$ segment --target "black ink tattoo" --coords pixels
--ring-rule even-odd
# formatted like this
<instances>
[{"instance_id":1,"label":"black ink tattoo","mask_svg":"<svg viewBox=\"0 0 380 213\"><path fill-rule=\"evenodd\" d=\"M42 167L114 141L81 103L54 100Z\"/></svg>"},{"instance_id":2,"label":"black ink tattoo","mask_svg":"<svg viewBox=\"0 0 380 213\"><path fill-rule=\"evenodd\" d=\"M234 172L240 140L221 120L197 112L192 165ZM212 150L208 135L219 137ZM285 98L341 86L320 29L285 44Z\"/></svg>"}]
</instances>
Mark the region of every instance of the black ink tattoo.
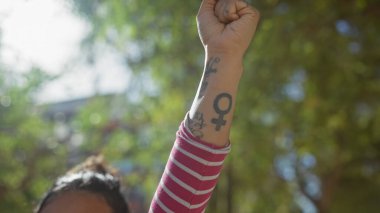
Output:
<instances>
[{"instance_id":1,"label":"black ink tattoo","mask_svg":"<svg viewBox=\"0 0 380 213\"><path fill-rule=\"evenodd\" d=\"M216 112L219 116L218 118L213 118L211 121L212 123L216 125L215 130L218 131L222 128L221 127L226 125L226 120L224 120L224 116L229 113L232 107L232 97L230 94L226 93L221 93L216 97L214 101L213 106ZM228 107L224 109L221 109L220 106L220 102L222 99L226 99L228 102Z\"/></svg>"},{"instance_id":2,"label":"black ink tattoo","mask_svg":"<svg viewBox=\"0 0 380 213\"><path fill-rule=\"evenodd\" d=\"M198 99L202 97L203 96L206 89L208 85L208 79L211 73L216 73L217 71L217 69L213 66L221 61L219 57L211 57L209 61L207 62L205 71L203 80L202 81L200 91L198 97Z\"/></svg>"},{"instance_id":3,"label":"black ink tattoo","mask_svg":"<svg viewBox=\"0 0 380 213\"><path fill-rule=\"evenodd\" d=\"M197 112L196 112L193 119L187 118L188 122L188 126L191 132L194 136L198 138L202 138L203 136L203 134L202 129L206 126L203 113Z\"/></svg>"},{"instance_id":4,"label":"black ink tattoo","mask_svg":"<svg viewBox=\"0 0 380 213\"><path fill-rule=\"evenodd\" d=\"M220 58L218 57L211 57L207 64L206 65L205 75L208 76L212 73L216 73L217 71L216 67L215 69L214 66L214 65L220 62Z\"/></svg>"}]
</instances>

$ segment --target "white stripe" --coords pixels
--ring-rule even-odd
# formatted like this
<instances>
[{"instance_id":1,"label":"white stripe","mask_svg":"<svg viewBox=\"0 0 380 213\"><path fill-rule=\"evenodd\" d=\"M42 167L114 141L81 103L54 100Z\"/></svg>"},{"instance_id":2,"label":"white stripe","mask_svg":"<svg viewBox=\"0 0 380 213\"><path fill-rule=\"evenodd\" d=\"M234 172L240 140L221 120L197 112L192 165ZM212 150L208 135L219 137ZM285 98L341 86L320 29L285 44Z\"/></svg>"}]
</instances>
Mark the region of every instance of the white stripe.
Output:
<instances>
[{"instance_id":1,"label":"white stripe","mask_svg":"<svg viewBox=\"0 0 380 213\"><path fill-rule=\"evenodd\" d=\"M193 140L190 138L186 138L185 136L178 134L178 137L182 138L183 140L192 145L205 151L209 152L213 154L228 154L230 151L230 145L222 149L213 149L197 142Z\"/></svg>"},{"instance_id":2,"label":"white stripe","mask_svg":"<svg viewBox=\"0 0 380 213\"><path fill-rule=\"evenodd\" d=\"M211 188L207 190L197 190L188 185L179 179L168 170L165 170L165 173L175 182L179 185L187 190L193 194L198 195L202 195L207 194L213 191L214 187Z\"/></svg>"},{"instance_id":3,"label":"white stripe","mask_svg":"<svg viewBox=\"0 0 380 213\"><path fill-rule=\"evenodd\" d=\"M162 181L160 184L160 188L161 186L163 190L173 199L184 206L188 208L191 206L190 203L187 202L176 195L167 188L166 187L164 183Z\"/></svg>"},{"instance_id":4,"label":"white stripe","mask_svg":"<svg viewBox=\"0 0 380 213\"><path fill-rule=\"evenodd\" d=\"M156 195L155 195L154 199L161 208L167 213L176 213L172 211L167 207L166 206L166 205L162 203Z\"/></svg>"},{"instance_id":5,"label":"white stripe","mask_svg":"<svg viewBox=\"0 0 380 213\"><path fill-rule=\"evenodd\" d=\"M188 152L180 147L179 147L178 143L175 143L174 147L180 152L185 155L200 163L201 163L207 166L219 166L223 164L224 163L224 159L223 161L215 162L208 161L191 153Z\"/></svg>"},{"instance_id":6,"label":"white stripe","mask_svg":"<svg viewBox=\"0 0 380 213\"><path fill-rule=\"evenodd\" d=\"M231 147L231 144L228 145L228 146L221 148L211 148L200 143L195 140L194 140L189 136L187 135L192 135L192 134L189 128L185 125L184 124L184 128L188 131L181 131L184 133L179 135L180 136L188 142L192 144L198 144L204 148L208 151L212 152L215 151L228 151L224 154L226 154L230 151Z\"/></svg>"},{"instance_id":7,"label":"white stripe","mask_svg":"<svg viewBox=\"0 0 380 213\"><path fill-rule=\"evenodd\" d=\"M194 171L182 164L177 161L170 155L169 159L177 166L183 170L184 171L192 175L198 179L202 181L214 180L218 178L219 174L219 173L215 175L211 176L204 176Z\"/></svg>"},{"instance_id":8,"label":"white stripe","mask_svg":"<svg viewBox=\"0 0 380 213\"><path fill-rule=\"evenodd\" d=\"M190 209L193 209L198 208L205 204L209 199L209 197L204 201L203 202L198 204L192 205L188 202L187 202L179 197L167 188L163 182L161 182L160 185L165 192L173 199L184 206Z\"/></svg>"},{"instance_id":9,"label":"white stripe","mask_svg":"<svg viewBox=\"0 0 380 213\"><path fill-rule=\"evenodd\" d=\"M205 201L199 204L193 205L190 206L190 209L195 209L200 207L204 205L209 201L210 197L210 195Z\"/></svg>"}]
</instances>

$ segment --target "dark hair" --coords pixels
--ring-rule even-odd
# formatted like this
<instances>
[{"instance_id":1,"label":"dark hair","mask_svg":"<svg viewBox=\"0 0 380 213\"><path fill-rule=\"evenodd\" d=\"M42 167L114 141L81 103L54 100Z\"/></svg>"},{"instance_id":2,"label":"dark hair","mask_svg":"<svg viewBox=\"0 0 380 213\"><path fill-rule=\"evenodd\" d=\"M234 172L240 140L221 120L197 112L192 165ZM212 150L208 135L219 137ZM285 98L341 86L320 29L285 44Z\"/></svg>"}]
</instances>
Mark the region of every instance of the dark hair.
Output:
<instances>
[{"instance_id":1,"label":"dark hair","mask_svg":"<svg viewBox=\"0 0 380 213\"><path fill-rule=\"evenodd\" d=\"M128 205L120 190L120 183L114 170L104 164L102 156L94 156L89 158L83 163L71 170L65 175L57 179L53 186L45 195L34 212L38 213L58 196L66 192L79 191L84 191L94 193L103 197L111 209L113 213L129 213Z\"/></svg>"}]
</instances>

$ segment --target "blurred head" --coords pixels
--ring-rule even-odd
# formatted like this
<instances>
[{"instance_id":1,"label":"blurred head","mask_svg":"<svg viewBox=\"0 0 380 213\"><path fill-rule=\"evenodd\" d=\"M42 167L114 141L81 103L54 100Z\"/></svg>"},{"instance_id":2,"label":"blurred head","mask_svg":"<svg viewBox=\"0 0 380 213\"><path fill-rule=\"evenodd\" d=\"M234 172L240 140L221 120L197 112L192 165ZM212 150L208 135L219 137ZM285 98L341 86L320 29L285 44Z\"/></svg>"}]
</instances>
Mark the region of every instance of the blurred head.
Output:
<instances>
[{"instance_id":1,"label":"blurred head","mask_svg":"<svg viewBox=\"0 0 380 213\"><path fill-rule=\"evenodd\" d=\"M120 183L114 170L104 165L102 157L91 157L70 171L65 175L57 179L52 188L47 193L36 210L37 213L58 213L62 212L79 213L91 212L92 213L127 213L129 212L127 204L120 190Z\"/></svg>"}]
</instances>

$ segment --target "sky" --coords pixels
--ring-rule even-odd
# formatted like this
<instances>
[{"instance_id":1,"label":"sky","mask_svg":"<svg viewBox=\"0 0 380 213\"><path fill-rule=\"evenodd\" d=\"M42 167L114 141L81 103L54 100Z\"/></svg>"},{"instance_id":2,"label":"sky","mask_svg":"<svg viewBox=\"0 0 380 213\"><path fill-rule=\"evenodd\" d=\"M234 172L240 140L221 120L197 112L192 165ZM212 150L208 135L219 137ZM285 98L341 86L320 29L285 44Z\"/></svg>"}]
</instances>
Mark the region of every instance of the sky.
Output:
<instances>
[{"instance_id":1,"label":"sky","mask_svg":"<svg viewBox=\"0 0 380 213\"><path fill-rule=\"evenodd\" d=\"M63 76L43 88L37 98L38 102L56 102L84 97L93 95L96 91L103 93L122 92L127 87L129 76L127 68L123 64L123 59L111 50L104 47L100 52L102 54L93 66L84 63L80 56L80 43L89 31L90 27L85 21L71 13L70 5L61 0L2 0L0 4L0 30L1 34L0 41L1 45L0 52L0 58L2 63L13 71L18 72L26 72L31 66L35 65L41 68L48 73L53 74L61 74Z\"/></svg>"}]
</instances>

